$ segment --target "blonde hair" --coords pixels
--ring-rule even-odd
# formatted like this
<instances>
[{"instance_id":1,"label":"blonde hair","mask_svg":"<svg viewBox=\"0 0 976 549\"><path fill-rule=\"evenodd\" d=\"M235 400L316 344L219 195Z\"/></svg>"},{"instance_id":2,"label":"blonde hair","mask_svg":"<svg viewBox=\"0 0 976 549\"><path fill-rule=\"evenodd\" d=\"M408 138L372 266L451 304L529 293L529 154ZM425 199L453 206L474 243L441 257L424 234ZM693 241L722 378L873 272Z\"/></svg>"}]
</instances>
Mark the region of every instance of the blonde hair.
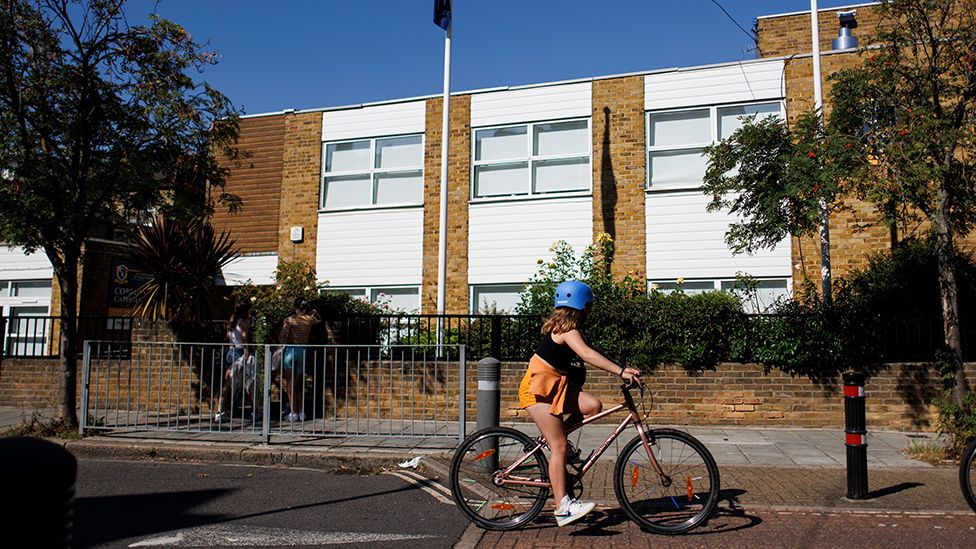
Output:
<instances>
[{"instance_id":1,"label":"blonde hair","mask_svg":"<svg viewBox=\"0 0 976 549\"><path fill-rule=\"evenodd\" d=\"M581 327L588 313L584 310L578 310L566 307L561 307L553 310L551 314L545 321L541 330L543 334L550 333L565 333Z\"/></svg>"}]
</instances>

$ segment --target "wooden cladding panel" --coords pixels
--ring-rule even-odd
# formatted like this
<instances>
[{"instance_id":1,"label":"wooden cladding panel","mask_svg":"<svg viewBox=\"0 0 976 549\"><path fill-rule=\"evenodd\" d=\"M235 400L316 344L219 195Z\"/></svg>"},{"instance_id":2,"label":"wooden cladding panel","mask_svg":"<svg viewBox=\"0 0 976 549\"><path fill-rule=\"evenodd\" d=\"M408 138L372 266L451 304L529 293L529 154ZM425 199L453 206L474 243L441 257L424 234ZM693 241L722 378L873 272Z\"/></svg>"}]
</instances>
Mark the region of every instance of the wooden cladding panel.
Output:
<instances>
[{"instance_id":1,"label":"wooden cladding panel","mask_svg":"<svg viewBox=\"0 0 976 549\"><path fill-rule=\"evenodd\" d=\"M227 179L226 190L241 197L244 207L235 214L230 214L225 210L215 212L213 219L214 226L221 230L228 230L235 239L241 252L276 252L278 247L278 228L285 120L283 115L241 119L239 145L251 155L236 166L225 160L224 165L231 170Z\"/></svg>"}]
</instances>

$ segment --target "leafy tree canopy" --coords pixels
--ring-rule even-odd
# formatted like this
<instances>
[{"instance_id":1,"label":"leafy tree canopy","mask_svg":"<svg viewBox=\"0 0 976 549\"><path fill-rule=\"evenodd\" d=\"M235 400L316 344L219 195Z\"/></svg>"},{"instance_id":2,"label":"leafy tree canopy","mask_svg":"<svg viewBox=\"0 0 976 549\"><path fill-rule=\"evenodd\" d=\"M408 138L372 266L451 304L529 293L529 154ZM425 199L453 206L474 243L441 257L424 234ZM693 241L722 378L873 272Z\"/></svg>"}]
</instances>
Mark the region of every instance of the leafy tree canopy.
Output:
<instances>
[{"instance_id":1,"label":"leafy tree canopy","mask_svg":"<svg viewBox=\"0 0 976 549\"><path fill-rule=\"evenodd\" d=\"M218 203L237 204L234 197L220 191L226 171L217 164L214 151L238 154L231 146L237 135L236 111L225 96L192 76L217 60L215 52L203 50L180 25L154 16L147 25L129 25L123 13L124 0L5 0L0 10L0 165L7 169L0 185L0 240L32 249L44 248L53 259L63 258L64 252L92 233L97 221L123 225L132 215L157 209L174 216L203 216Z\"/></svg>"}]
</instances>

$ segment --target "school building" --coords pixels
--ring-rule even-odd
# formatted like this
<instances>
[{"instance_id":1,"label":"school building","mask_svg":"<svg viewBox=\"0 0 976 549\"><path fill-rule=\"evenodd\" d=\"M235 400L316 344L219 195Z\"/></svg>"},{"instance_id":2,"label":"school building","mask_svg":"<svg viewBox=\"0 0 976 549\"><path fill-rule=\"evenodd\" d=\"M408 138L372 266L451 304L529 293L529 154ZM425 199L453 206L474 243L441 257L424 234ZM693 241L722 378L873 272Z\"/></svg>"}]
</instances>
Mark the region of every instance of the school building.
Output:
<instances>
[{"instance_id":1,"label":"school building","mask_svg":"<svg viewBox=\"0 0 976 549\"><path fill-rule=\"evenodd\" d=\"M799 12L758 17L758 58L754 60L453 93L450 106L449 175L446 313L478 312L489 302L510 310L526 282L551 255L550 245L562 239L581 252L600 233L609 233L615 241L614 275L629 275L667 290L681 281L686 292L729 288L739 273L758 278L765 301L786 294L805 278L819 280L819 242L814 238L783 240L773 249L750 255L732 255L723 239L731 217L705 211L710 199L700 191L705 164L702 148L732 134L746 116L792 118L813 105L809 12ZM226 188L243 199L243 210L238 214L216 213L213 224L230 232L244 254L223 273L228 284L270 284L278 261L304 260L315 266L319 279L340 290L375 301L382 295L400 310L434 312L436 302L442 114L440 95L330 108L295 110L246 116L241 120L241 144L252 156L232 169ZM42 316L58 313L56 291L52 299L51 267L42 254L26 255L18 248L0 246L0 316ZM867 253L890 246L890 229L876 224L870 207L860 204L831 218L831 258L836 278L865 263ZM825 96L830 72L860 62L857 49L834 49L831 44L841 31L838 13L855 11L861 48L878 23L877 2L821 10L819 17ZM108 314L119 285L120 263L109 256L120 249L111 242L90 241L82 289L84 314Z\"/></svg>"}]
</instances>

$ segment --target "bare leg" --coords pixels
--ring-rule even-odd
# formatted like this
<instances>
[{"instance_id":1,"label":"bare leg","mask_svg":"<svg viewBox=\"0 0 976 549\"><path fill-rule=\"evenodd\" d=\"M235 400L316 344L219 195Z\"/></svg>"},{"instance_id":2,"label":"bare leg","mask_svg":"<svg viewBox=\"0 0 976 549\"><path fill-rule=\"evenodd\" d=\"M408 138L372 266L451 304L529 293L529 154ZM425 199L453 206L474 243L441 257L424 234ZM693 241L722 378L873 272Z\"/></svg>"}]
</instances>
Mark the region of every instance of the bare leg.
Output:
<instances>
[{"instance_id":1,"label":"bare leg","mask_svg":"<svg viewBox=\"0 0 976 549\"><path fill-rule=\"evenodd\" d=\"M550 446L549 468L549 477L554 498L558 507L559 503L566 494L566 445L567 441L562 420L558 417L549 414L551 408L550 404L536 404L525 408Z\"/></svg>"},{"instance_id":2,"label":"bare leg","mask_svg":"<svg viewBox=\"0 0 976 549\"><path fill-rule=\"evenodd\" d=\"M582 391L580 391L578 401L580 410L585 417L589 417L602 411L602 402L597 397L590 393Z\"/></svg>"}]
</instances>

